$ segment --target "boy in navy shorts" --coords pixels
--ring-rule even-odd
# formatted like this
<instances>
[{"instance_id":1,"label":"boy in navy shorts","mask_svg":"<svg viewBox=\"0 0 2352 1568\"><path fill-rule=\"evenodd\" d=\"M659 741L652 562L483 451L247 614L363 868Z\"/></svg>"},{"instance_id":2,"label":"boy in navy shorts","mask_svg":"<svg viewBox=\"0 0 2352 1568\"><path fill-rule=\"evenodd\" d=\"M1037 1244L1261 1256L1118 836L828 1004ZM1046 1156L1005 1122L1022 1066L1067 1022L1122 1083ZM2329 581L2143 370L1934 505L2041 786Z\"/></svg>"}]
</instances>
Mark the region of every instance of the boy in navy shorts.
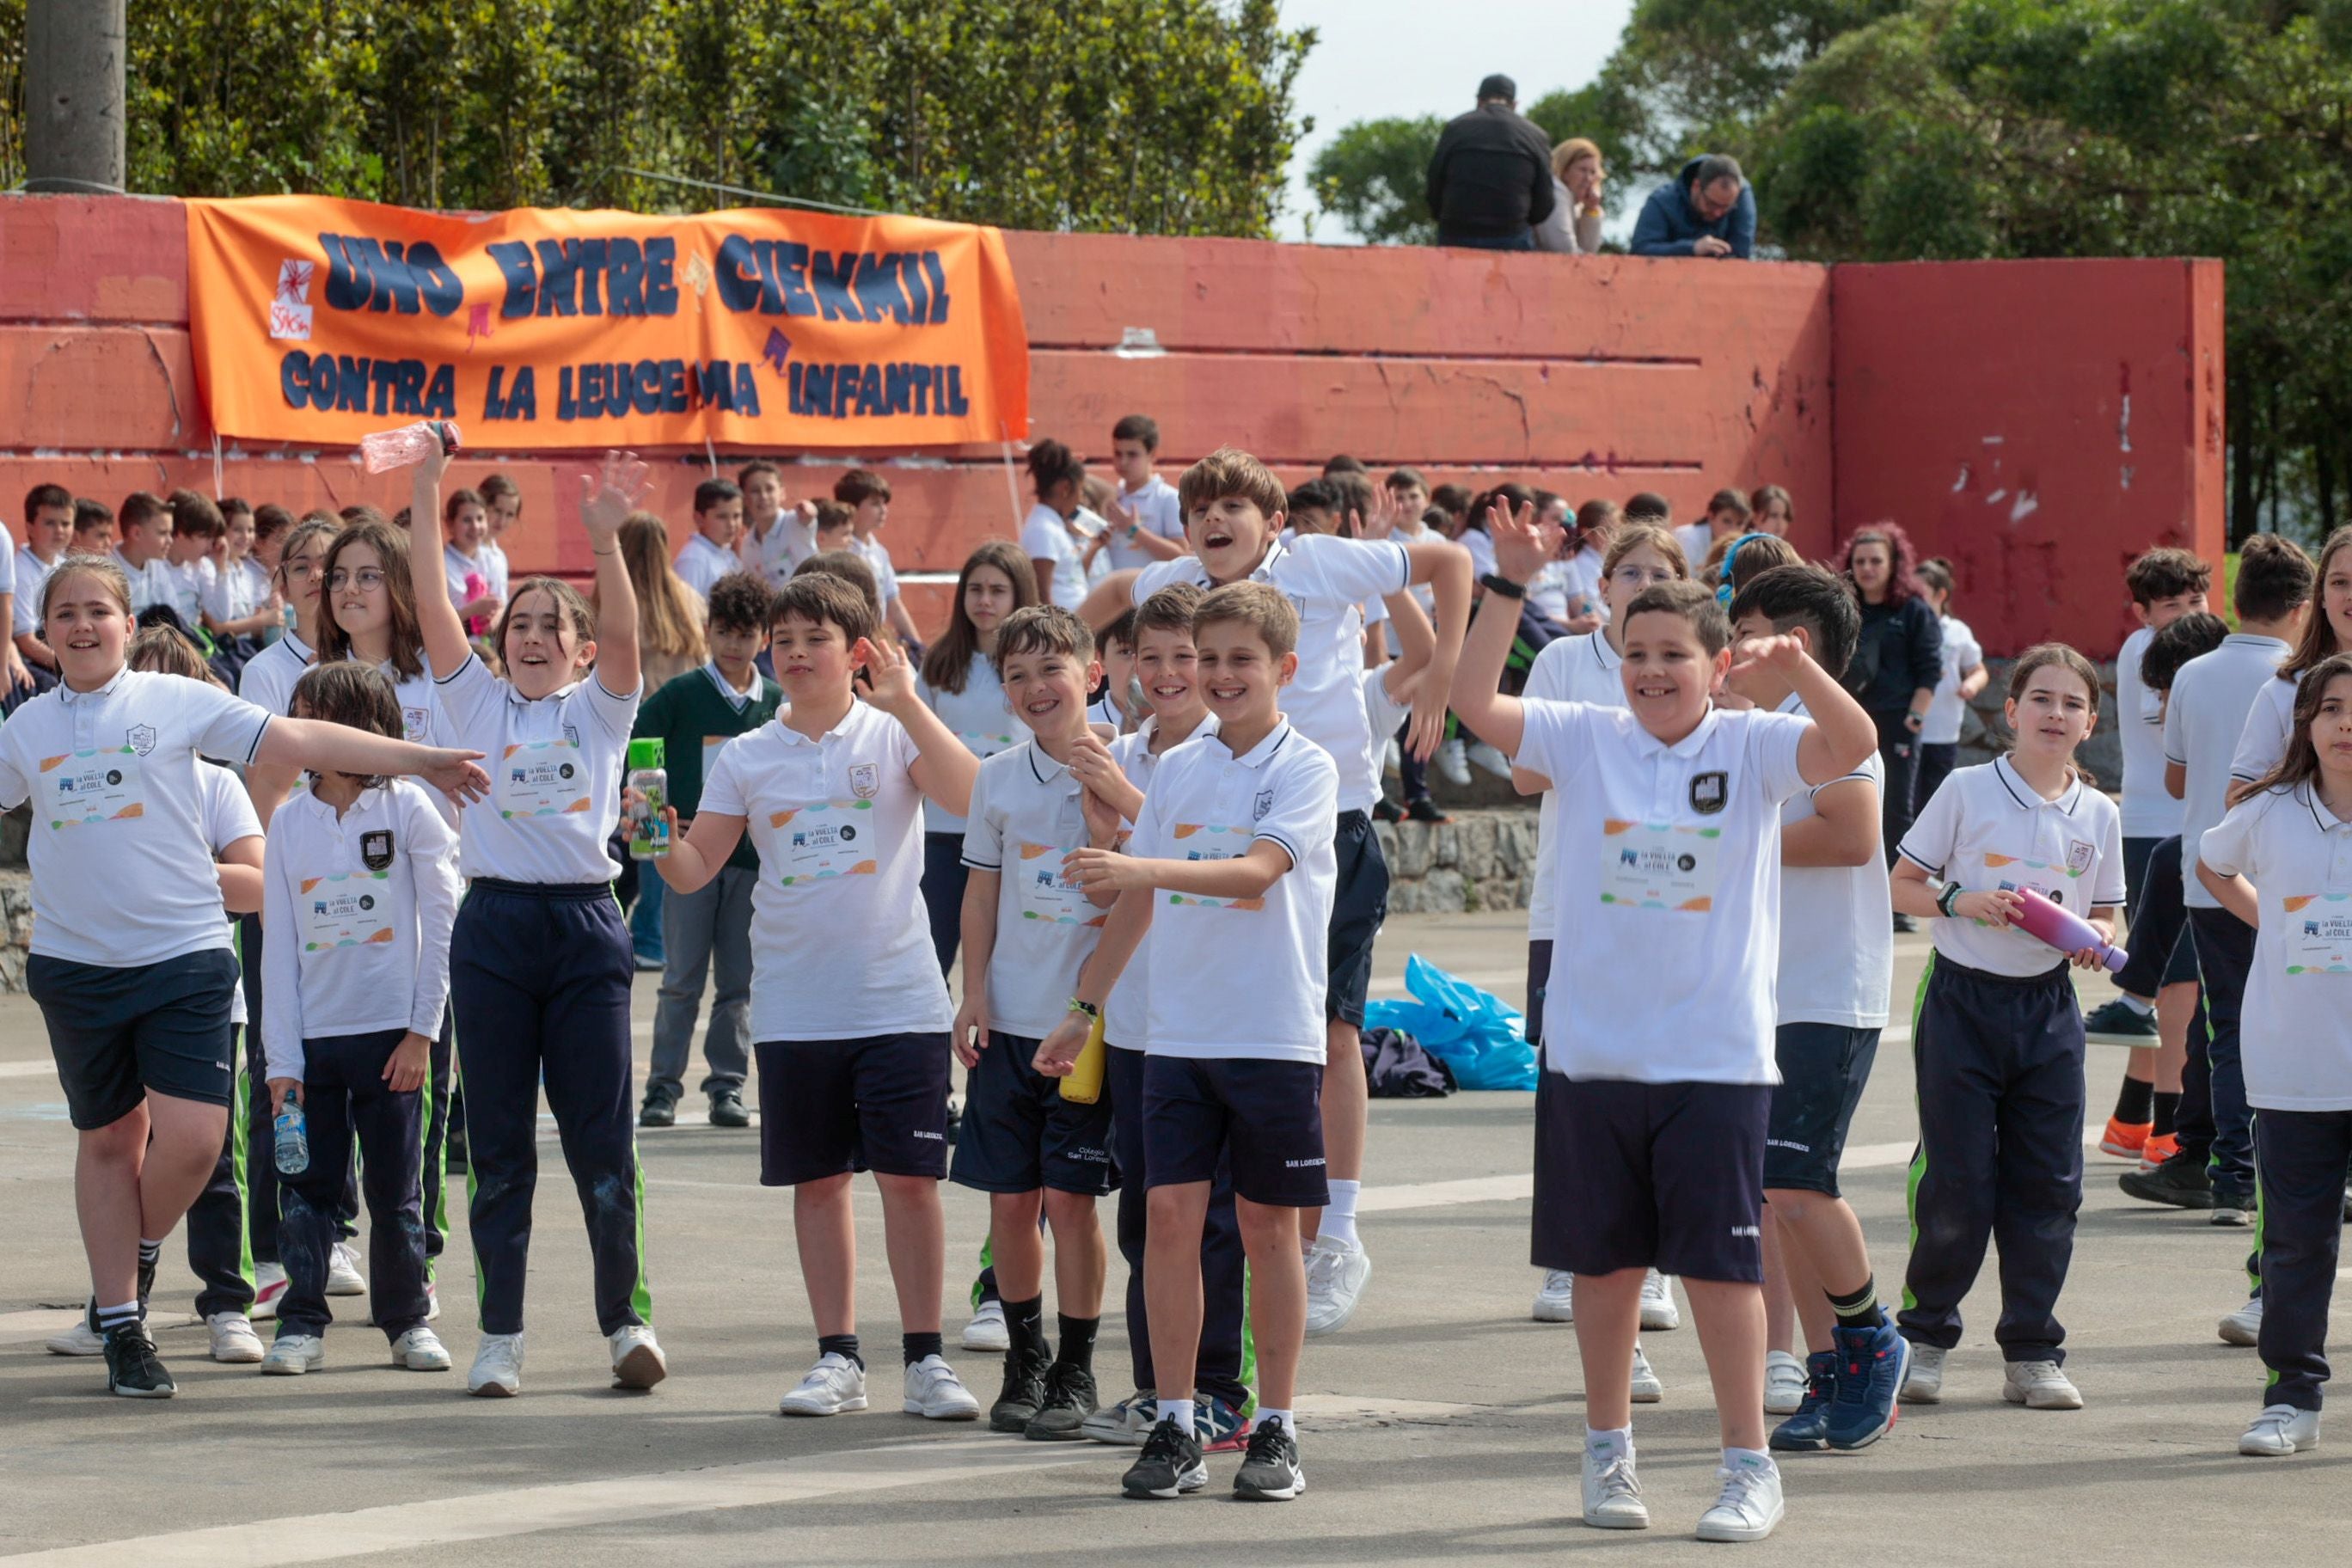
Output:
<instances>
[{"instance_id":1,"label":"boy in navy shorts","mask_svg":"<svg viewBox=\"0 0 2352 1568\"><path fill-rule=\"evenodd\" d=\"M1626 710L1498 695L1526 586L1558 550L1559 529L1496 510L1489 522L1498 562L1453 683L1452 704L1465 724L1553 783L1559 800L1554 951L1623 984L1549 986L1544 1037L1548 1068L1565 1076L1559 1130L1536 1173L1538 1251L1570 1267L1588 1410L1582 1489L1584 1521L1598 1528L1644 1529L1650 1521L1633 1464L1628 1386L1645 1268L1683 1276L1706 1354L1724 1443L1717 1500L1698 1521L1701 1540L1753 1541L1769 1535L1784 1514L1779 1471L1763 1443L1765 1327L1760 1228L1765 1152L1773 1092L1781 802L1850 774L1877 745L1870 716L1789 636L1746 642L1735 661L1729 625L1712 591L1675 582L1647 588L1625 607L1622 669ZM1785 681L1811 715L1717 709L1711 695L1734 669ZM1675 973L1674 986L1643 984L1640 975Z\"/></svg>"},{"instance_id":2,"label":"boy in navy shorts","mask_svg":"<svg viewBox=\"0 0 2352 1568\"><path fill-rule=\"evenodd\" d=\"M1259 1359L1261 1405L1234 1489L1244 1500L1286 1500L1305 1490L1293 1405L1307 1310L1306 1270L1297 1242L1300 1214L1326 1202L1321 1087L1325 942L1336 876L1334 828L1340 768L1279 712L1280 693L1297 673L1297 611L1274 585L1242 582L1210 592L1193 617L1198 676L1219 730L1178 745L1160 760L1126 853L1088 847L1070 857L1073 881L1121 894L1063 1020L1036 1053L1041 1074L1066 1076L1098 1012L1139 942L1148 940L1143 1136L1149 1213L1145 1271L1160 1418L1122 1482L1127 1497L1173 1498L1202 1489L1208 1479L1194 1426L1194 1370L1202 1321L1202 1233L1220 1162L1227 1160L1250 1276L1250 1316Z\"/></svg>"}]
</instances>

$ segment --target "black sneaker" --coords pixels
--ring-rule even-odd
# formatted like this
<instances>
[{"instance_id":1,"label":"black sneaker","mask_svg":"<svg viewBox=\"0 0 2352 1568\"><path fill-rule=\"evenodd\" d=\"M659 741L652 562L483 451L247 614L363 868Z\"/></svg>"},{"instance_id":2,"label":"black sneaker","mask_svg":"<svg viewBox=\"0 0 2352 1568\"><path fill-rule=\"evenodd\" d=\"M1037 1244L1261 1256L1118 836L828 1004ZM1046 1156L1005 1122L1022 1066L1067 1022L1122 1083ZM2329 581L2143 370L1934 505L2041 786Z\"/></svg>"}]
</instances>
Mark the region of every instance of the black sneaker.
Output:
<instances>
[{"instance_id":1,"label":"black sneaker","mask_svg":"<svg viewBox=\"0 0 2352 1568\"><path fill-rule=\"evenodd\" d=\"M2147 1048L2158 1043L2159 1037L2158 1023L2152 1013L2141 1013L2119 996L2089 1012L2084 1018L2086 1040L2096 1043Z\"/></svg>"},{"instance_id":2,"label":"black sneaker","mask_svg":"<svg viewBox=\"0 0 2352 1568\"><path fill-rule=\"evenodd\" d=\"M1163 1419L1152 1428L1136 1462L1126 1471L1122 1480L1122 1495L1133 1499L1171 1499L1203 1489L1208 1480L1201 1447L1191 1434L1178 1430L1172 1419Z\"/></svg>"},{"instance_id":3,"label":"black sneaker","mask_svg":"<svg viewBox=\"0 0 2352 1568\"><path fill-rule=\"evenodd\" d=\"M1913 916L1900 912L1895 912L1892 917L1892 930L1894 933L1902 934L1915 933L1918 928Z\"/></svg>"},{"instance_id":4,"label":"black sneaker","mask_svg":"<svg viewBox=\"0 0 2352 1568\"><path fill-rule=\"evenodd\" d=\"M739 1090L730 1088L715 1090L709 1098L709 1120L711 1125L725 1128L740 1129L750 1126L751 1116Z\"/></svg>"},{"instance_id":5,"label":"black sneaker","mask_svg":"<svg viewBox=\"0 0 2352 1568\"><path fill-rule=\"evenodd\" d=\"M1294 1436L1286 1422L1259 1423L1252 1432L1244 1461L1235 1474L1233 1496L1241 1500L1290 1500L1306 1490L1306 1482Z\"/></svg>"},{"instance_id":6,"label":"black sneaker","mask_svg":"<svg viewBox=\"0 0 2352 1568\"><path fill-rule=\"evenodd\" d=\"M1377 801L1370 814L1378 821L1391 824L1401 823L1404 818L1404 811L1384 795Z\"/></svg>"},{"instance_id":7,"label":"black sneaker","mask_svg":"<svg viewBox=\"0 0 2352 1568\"><path fill-rule=\"evenodd\" d=\"M1031 1440L1052 1441L1084 1439L1083 1423L1099 1408L1098 1388L1091 1370L1056 1361L1049 1369L1045 1379L1043 1400L1024 1433Z\"/></svg>"},{"instance_id":8,"label":"black sneaker","mask_svg":"<svg viewBox=\"0 0 2352 1568\"><path fill-rule=\"evenodd\" d=\"M1450 821L1450 817L1427 796L1408 803L1405 810L1408 820L1425 824L1443 824Z\"/></svg>"},{"instance_id":9,"label":"black sneaker","mask_svg":"<svg viewBox=\"0 0 2352 1568\"><path fill-rule=\"evenodd\" d=\"M134 1321L107 1330L103 1336L109 1393L129 1398L163 1399L173 1397L177 1391L173 1380L158 1358L153 1342L143 1322Z\"/></svg>"},{"instance_id":10,"label":"black sneaker","mask_svg":"<svg viewBox=\"0 0 2352 1568\"><path fill-rule=\"evenodd\" d=\"M2194 1210L2210 1209L2215 1202L2203 1152L2179 1151L2152 1170L2126 1172L2119 1176L2119 1186L2126 1194L2150 1202Z\"/></svg>"},{"instance_id":11,"label":"black sneaker","mask_svg":"<svg viewBox=\"0 0 2352 1568\"><path fill-rule=\"evenodd\" d=\"M676 1099L665 1093L652 1091L647 1093L638 1116L638 1126L645 1128L667 1128L674 1126L676 1121Z\"/></svg>"},{"instance_id":12,"label":"black sneaker","mask_svg":"<svg viewBox=\"0 0 2352 1568\"><path fill-rule=\"evenodd\" d=\"M1049 1358L1039 1351L1009 1350L1004 1360L1004 1381L1001 1394L989 1413L991 1431L1018 1435L1024 1433L1045 1402Z\"/></svg>"},{"instance_id":13,"label":"black sneaker","mask_svg":"<svg viewBox=\"0 0 2352 1568\"><path fill-rule=\"evenodd\" d=\"M2242 1226L2252 1223L2258 1203L2254 1189L2250 1185L2227 1178L2215 1181L2211 1184L2209 1223L2215 1226Z\"/></svg>"}]
</instances>

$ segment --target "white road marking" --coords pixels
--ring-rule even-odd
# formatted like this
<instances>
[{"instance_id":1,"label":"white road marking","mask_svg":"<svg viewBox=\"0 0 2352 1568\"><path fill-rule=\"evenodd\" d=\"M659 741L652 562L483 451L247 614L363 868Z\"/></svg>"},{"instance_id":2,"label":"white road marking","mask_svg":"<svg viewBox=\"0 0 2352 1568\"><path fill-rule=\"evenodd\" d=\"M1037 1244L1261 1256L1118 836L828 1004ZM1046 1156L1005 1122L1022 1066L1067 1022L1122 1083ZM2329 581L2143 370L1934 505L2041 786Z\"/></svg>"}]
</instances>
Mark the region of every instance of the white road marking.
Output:
<instances>
[{"instance_id":1,"label":"white road marking","mask_svg":"<svg viewBox=\"0 0 2352 1568\"><path fill-rule=\"evenodd\" d=\"M37 1059L26 1061L0 1062L0 1079L45 1077L55 1078L58 1069L53 1059Z\"/></svg>"}]
</instances>

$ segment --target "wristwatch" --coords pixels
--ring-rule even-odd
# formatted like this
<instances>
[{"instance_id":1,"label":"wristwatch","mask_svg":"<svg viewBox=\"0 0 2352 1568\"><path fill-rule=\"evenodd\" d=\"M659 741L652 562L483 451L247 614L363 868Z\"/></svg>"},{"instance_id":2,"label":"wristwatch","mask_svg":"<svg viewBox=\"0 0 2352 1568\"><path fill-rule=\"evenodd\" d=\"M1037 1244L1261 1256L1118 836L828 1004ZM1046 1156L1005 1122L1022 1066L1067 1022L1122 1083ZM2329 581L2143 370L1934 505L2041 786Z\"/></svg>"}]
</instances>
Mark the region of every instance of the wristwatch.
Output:
<instances>
[{"instance_id":1,"label":"wristwatch","mask_svg":"<svg viewBox=\"0 0 2352 1568\"><path fill-rule=\"evenodd\" d=\"M1954 910L1958 898L1963 894L1964 889L1956 882L1947 882L1937 900L1937 907L1946 918L1956 918Z\"/></svg>"},{"instance_id":2,"label":"wristwatch","mask_svg":"<svg viewBox=\"0 0 2352 1568\"><path fill-rule=\"evenodd\" d=\"M1088 1002L1074 994L1069 999L1066 1005L1067 1011L1084 1014L1090 1018L1100 1018L1101 1010L1098 1005Z\"/></svg>"},{"instance_id":3,"label":"wristwatch","mask_svg":"<svg viewBox=\"0 0 2352 1568\"><path fill-rule=\"evenodd\" d=\"M1488 573L1482 575L1479 581L1489 591L1513 600L1524 600L1528 592L1526 584L1514 582L1497 573Z\"/></svg>"}]
</instances>

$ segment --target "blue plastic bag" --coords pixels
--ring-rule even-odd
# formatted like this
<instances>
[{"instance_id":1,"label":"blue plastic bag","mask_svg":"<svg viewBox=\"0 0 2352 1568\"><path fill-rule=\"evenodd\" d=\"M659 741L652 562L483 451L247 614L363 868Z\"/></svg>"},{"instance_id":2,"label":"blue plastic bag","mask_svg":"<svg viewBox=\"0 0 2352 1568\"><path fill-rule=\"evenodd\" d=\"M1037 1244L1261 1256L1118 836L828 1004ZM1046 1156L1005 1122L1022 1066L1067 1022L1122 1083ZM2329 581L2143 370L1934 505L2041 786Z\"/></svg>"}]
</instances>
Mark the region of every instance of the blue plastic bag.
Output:
<instances>
[{"instance_id":1,"label":"blue plastic bag","mask_svg":"<svg viewBox=\"0 0 2352 1568\"><path fill-rule=\"evenodd\" d=\"M1433 965L1415 953L1408 958L1405 982L1411 999L1376 999L1366 1005L1365 1029L1386 1026L1412 1034L1431 1055L1443 1059L1462 1089L1533 1090L1537 1086L1538 1071L1534 1051L1526 1042L1523 1016L1489 994Z\"/></svg>"}]
</instances>

